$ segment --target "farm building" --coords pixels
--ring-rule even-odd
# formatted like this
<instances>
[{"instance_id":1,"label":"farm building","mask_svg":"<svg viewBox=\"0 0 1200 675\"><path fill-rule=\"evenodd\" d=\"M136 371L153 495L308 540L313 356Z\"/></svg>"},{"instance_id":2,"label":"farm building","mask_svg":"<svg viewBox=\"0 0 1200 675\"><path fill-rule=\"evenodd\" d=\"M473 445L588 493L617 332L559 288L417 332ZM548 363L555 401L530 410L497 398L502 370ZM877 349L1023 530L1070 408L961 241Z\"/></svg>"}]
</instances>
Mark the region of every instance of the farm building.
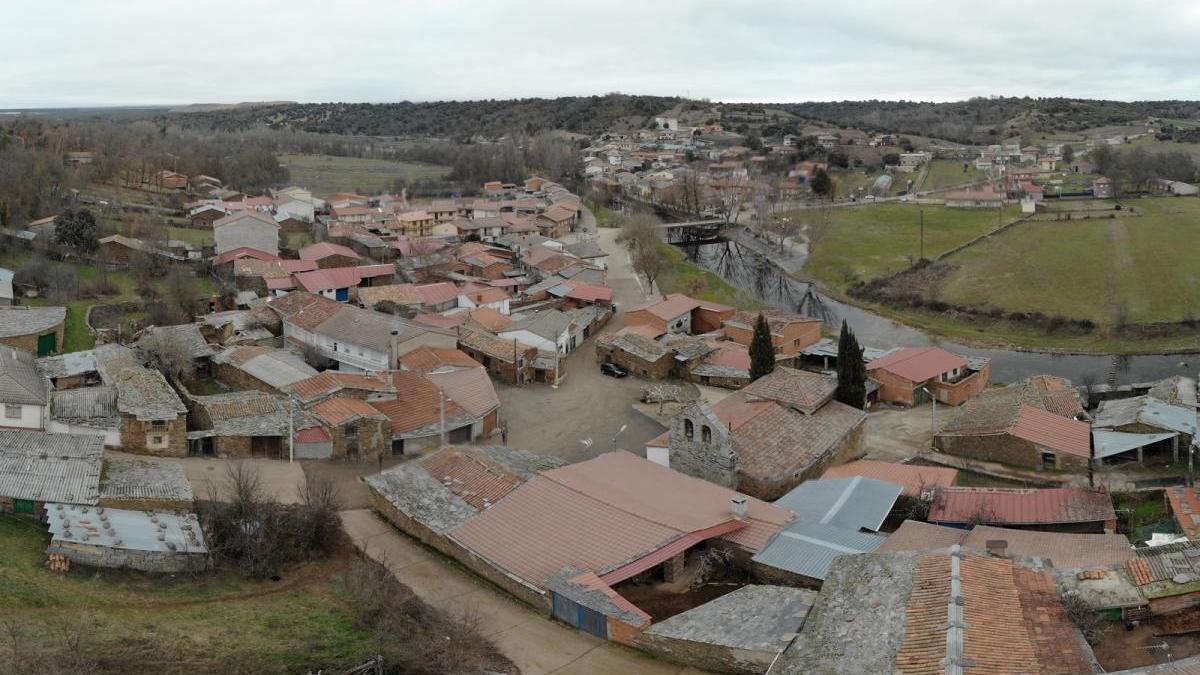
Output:
<instances>
[{"instance_id":1,"label":"farm building","mask_svg":"<svg viewBox=\"0 0 1200 675\"><path fill-rule=\"evenodd\" d=\"M880 383L878 397L880 401L908 405L918 405L934 397L940 404L959 405L986 388L990 377L990 362L986 359L967 359L937 347L920 347L895 350L868 363L866 369L869 376Z\"/></svg>"},{"instance_id":2,"label":"farm building","mask_svg":"<svg viewBox=\"0 0 1200 675\"><path fill-rule=\"evenodd\" d=\"M797 357L806 349L817 343L821 338L821 320L792 313L765 309L762 313L767 323L777 359L787 359ZM750 312L739 311L731 317L723 321L721 325L726 336L741 345L749 347L752 340L754 328L758 315Z\"/></svg>"},{"instance_id":3,"label":"farm building","mask_svg":"<svg viewBox=\"0 0 1200 675\"><path fill-rule=\"evenodd\" d=\"M110 454L104 461L103 472L99 488L99 506L117 509L189 512L193 509L195 499L191 486L184 473L182 464L176 460L134 457L119 457Z\"/></svg>"},{"instance_id":4,"label":"farm building","mask_svg":"<svg viewBox=\"0 0 1200 675\"><path fill-rule=\"evenodd\" d=\"M913 520L905 520L897 530L888 536L887 542L879 548L879 552L940 550L958 544L965 548L1002 557L1038 558L1047 564L1062 569L1073 569L1103 567L1119 567L1136 556L1134 550L1125 534L1109 534L1049 532L978 525L968 530L931 524Z\"/></svg>"},{"instance_id":5,"label":"farm building","mask_svg":"<svg viewBox=\"0 0 1200 675\"><path fill-rule=\"evenodd\" d=\"M58 353L63 344L64 334L64 324L67 311L65 307L39 307L0 305L0 345L5 345L42 357Z\"/></svg>"},{"instance_id":6,"label":"farm building","mask_svg":"<svg viewBox=\"0 0 1200 675\"><path fill-rule=\"evenodd\" d=\"M94 505L98 502L103 450L102 440L93 436L76 436L27 430L0 430L0 512L27 514L40 517L43 505L48 502L61 502L73 504Z\"/></svg>"},{"instance_id":7,"label":"farm building","mask_svg":"<svg viewBox=\"0 0 1200 675\"><path fill-rule=\"evenodd\" d=\"M987 191L958 191L948 193L944 196L946 208L965 208L972 209L999 208L1003 207L1003 194Z\"/></svg>"},{"instance_id":8,"label":"farm building","mask_svg":"<svg viewBox=\"0 0 1200 675\"><path fill-rule=\"evenodd\" d=\"M170 512L139 511L67 504L47 504L46 510L51 540L46 554L63 556L72 563L92 567L136 569L141 571L172 574L205 572L213 565L196 515Z\"/></svg>"},{"instance_id":9,"label":"farm building","mask_svg":"<svg viewBox=\"0 0 1200 675\"><path fill-rule=\"evenodd\" d=\"M824 479L849 478L857 476L901 485L901 496L919 499L923 494L941 487L953 485L958 473L957 468L926 466L912 464L894 463L868 459L862 459L831 467L820 477Z\"/></svg>"},{"instance_id":10,"label":"farm building","mask_svg":"<svg viewBox=\"0 0 1200 675\"><path fill-rule=\"evenodd\" d=\"M1114 532L1116 528L1116 516L1110 495L1102 489L1072 488L1023 489L999 488L948 487L938 490L930 506L927 518L928 522L963 528L976 524L981 524L1061 532Z\"/></svg>"},{"instance_id":11,"label":"farm building","mask_svg":"<svg viewBox=\"0 0 1200 675\"><path fill-rule=\"evenodd\" d=\"M1179 449L1190 445L1195 434L1197 416L1195 409L1189 406L1173 405L1148 395L1130 398L1102 401L1096 412L1092 427L1108 432L1116 432L1123 435L1105 434L1099 438L1108 442L1103 459L1108 459L1120 454L1135 450L1138 463L1145 463L1147 454L1165 464L1179 461Z\"/></svg>"},{"instance_id":12,"label":"farm building","mask_svg":"<svg viewBox=\"0 0 1200 675\"><path fill-rule=\"evenodd\" d=\"M637 637L636 642L639 647L659 656L709 672L757 674L765 671L801 629L816 597L815 591L780 586L750 585L741 588L702 605L654 624Z\"/></svg>"}]
</instances>

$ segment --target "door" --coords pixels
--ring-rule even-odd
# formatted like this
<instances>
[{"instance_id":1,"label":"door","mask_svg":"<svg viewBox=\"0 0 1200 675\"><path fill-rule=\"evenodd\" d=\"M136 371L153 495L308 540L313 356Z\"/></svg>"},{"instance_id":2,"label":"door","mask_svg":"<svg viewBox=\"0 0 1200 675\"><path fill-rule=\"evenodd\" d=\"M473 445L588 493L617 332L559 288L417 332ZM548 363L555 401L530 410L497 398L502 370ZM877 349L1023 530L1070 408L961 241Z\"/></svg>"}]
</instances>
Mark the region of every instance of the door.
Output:
<instances>
[{"instance_id":1,"label":"door","mask_svg":"<svg viewBox=\"0 0 1200 675\"><path fill-rule=\"evenodd\" d=\"M913 390L913 395L914 405L919 405L924 403L929 400L928 391L922 387Z\"/></svg>"},{"instance_id":2,"label":"door","mask_svg":"<svg viewBox=\"0 0 1200 675\"><path fill-rule=\"evenodd\" d=\"M57 348L56 339L56 333L52 332L39 336L37 343L37 352L39 357L49 355L55 353Z\"/></svg>"},{"instance_id":3,"label":"door","mask_svg":"<svg viewBox=\"0 0 1200 675\"><path fill-rule=\"evenodd\" d=\"M21 499L14 499L14 512L18 514L27 514L31 515L35 514L35 506L33 501Z\"/></svg>"},{"instance_id":4,"label":"door","mask_svg":"<svg viewBox=\"0 0 1200 675\"><path fill-rule=\"evenodd\" d=\"M467 425L450 431L448 435L448 442L453 444L464 443L469 443L472 439L472 425Z\"/></svg>"},{"instance_id":5,"label":"door","mask_svg":"<svg viewBox=\"0 0 1200 675\"><path fill-rule=\"evenodd\" d=\"M607 622L605 615L580 605L573 601L554 592L552 596L552 610L555 617L583 631L602 639L608 639Z\"/></svg>"},{"instance_id":6,"label":"door","mask_svg":"<svg viewBox=\"0 0 1200 675\"><path fill-rule=\"evenodd\" d=\"M336 290L336 300L343 302L348 301L349 288L340 288Z\"/></svg>"}]
</instances>

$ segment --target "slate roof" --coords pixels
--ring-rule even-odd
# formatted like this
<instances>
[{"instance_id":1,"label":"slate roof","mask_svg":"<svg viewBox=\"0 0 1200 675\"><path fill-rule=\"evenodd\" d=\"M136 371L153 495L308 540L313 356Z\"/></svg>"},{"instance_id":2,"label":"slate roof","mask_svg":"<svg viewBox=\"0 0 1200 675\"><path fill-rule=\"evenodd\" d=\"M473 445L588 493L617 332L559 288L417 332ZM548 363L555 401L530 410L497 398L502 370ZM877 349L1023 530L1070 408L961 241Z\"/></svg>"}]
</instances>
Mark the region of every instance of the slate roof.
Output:
<instances>
[{"instance_id":1,"label":"slate roof","mask_svg":"<svg viewBox=\"0 0 1200 675\"><path fill-rule=\"evenodd\" d=\"M1056 488L1034 489L948 487L939 490L929 509L928 522L965 523L982 520L985 524L1008 525L1040 525L1082 523L1116 520L1111 498L1107 492L1082 488Z\"/></svg>"},{"instance_id":2,"label":"slate roof","mask_svg":"<svg viewBox=\"0 0 1200 675\"><path fill-rule=\"evenodd\" d=\"M938 487L953 485L958 473L957 469L946 467L935 467L896 463L867 459L863 459L829 468L822 476L823 479L842 478L861 476L900 485L904 496L919 497L922 490L931 490Z\"/></svg>"},{"instance_id":3,"label":"slate roof","mask_svg":"<svg viewBox=\"0 0 1200 675\"><path fill-rule=\"evenodd\" d=\"M169 326L154 326L147 328L143 335L136 341L136 346L141 349L146 349L154 339L161 339L181 346L192 359L199 359L208 358L214 355L215 351L204 338L199 329L198 324L189 323Z\"/></svg>"},{"instance_id":4,"label":"slate roof","mask_svg":"<svg viewBox=\"0 0 1200 675\"><path fill-rule=\"evenodd\" d=\"M48 382L38 369L33 355L10 347L0 346L0 403L21 404L43 406L48 404Z\"/></svg>"},{"instance_id":5,"label":"slate roof","mask_svg":"<svg viewBox=\"0 0 1200 675\"><path fill-rule=\"evenodd\" d=\"M187 413L187 409L175 391L160 372L143 367L121 369L112 382L117 391L117 406L120 413L131 415L140 421L157 420L170 420Z\"/></svg>"},{"instance_id":6,"label":"slate roof","mask_svg":"<svg viewBox=\"0 0 1200 675\"><path fill-rule=\"evenodd\" d=\"M245 345L228 348L213 358L214 363L230 365L277 389L283 389L300 381L316 375L317 371L307 364L302 356L290 350L250 345Z\"/></svg>"},{"instance_id":7,"label":"slate roof","mask_svg":"<svg viewBox=\"0 0 1200 675\"><path fill-rule=\"evenodd\" d=\"M947 670L947 659L964 673L1092 673L1082 637L1068 617L1049 572L1013 560L987 557L956 549L918 556L904 553L880 553L836 558L799 636L774 665L772 673L935 673Z\"/></svg>"},{"instance_id":8,"label":"slate roof","mask_svg":"<svg viewBox=\"0 0 1200 675\"><path fill-rule=\"evenodd\" d=\"M671 349L665 345L655 340L647 338L635 333L604 333L597 337L597 342L628 353L638 358L651 363L656 362L672 353Z\"/></svg>"},{"instance_id":9,"label":"slate roof","mask_svg":"<svg viewBox=\"0 0 1200 675\"><path fill-rule=\"evenodd\" d=\"M868 372L879 369L885 370L914 383L925 382L955 368L967 368L967 359L937 347L914 347L901 349L870 362L865 366Z\"/></svg>"},{"instance_id":10,"label":"slate roof","mask_svg":"<svg viewBox=\"0 0 1200 675\"><path fill-rule=\"evenodd\" d=\"M36 431L0 429L0 496L44 502L57 502L92 505L97 503L103 451L103 440L100 436L44 433Z\"/></svg>"},{"instance_id":11,"label":"slate roof","mask_svg":"<svg viewBox=\"0 0 1200 675\"><path fill-rule=\"evenodd\" d=\"M194 501L193 491L180 462L174 460L109 456L104 461L103 480L99 489L100 500L117 499L175 501L189 504Z\"/></svg>"},{"instance_id":12,"label":"slate roof","mask_svg":"<svg viewBox=\"0 0 1200 675\"><path fill-rule=\"evenodd\" d=\"M214 395L193 397L195 404L205 412L211 421L211 428L203 430L212 434L198 434L234 437L286 437L292 428L304 428L307 421L286 398L255 390L249 390Z\"/></svg>"},{"instance_id":13,"label":"slate roof","mask_svg":"<svg viewBox=\"0 0 1200 675\"><path fill-rule=\"evenodd\" d=\"M450 537L487 561L526 582L542 588L546 581L569 564L604 577L656 552L678 540L691 545L711 535L694 536L716 528L738 527L715 536L755 552L790 518L790 512L748 497L749 517L745 522L733 523L729 503L735 492L671 470L623 451L618 450L581 463L540 473L494 505L451 531ZM610 576L605 583L616 583Z\"/></svg>"},{"instance_id":14,"label":"slate roof","mask_svg":"<svg viewBox=\"0 0 1200 675\"><path fill-rule=\"evenodd\" d=\"M444 534L512 491L512 477L516 476L523 482L540 470L562 466L562 460L507 447L479 447L459 448L449 447L434 452L416 461L403 463L364 479L369 487L389 502L402 513L438 533Z\"/></svg>"},{"instance_id":15,"label":"slate roof","mask_svg":"<svg viewBox=\"0 0 1200 675\"><path fill-rule=\"evenodd\" d=\"M811 414L831 399L837 386L836 380L827 375L778 366L773 372L748 385L741 390L749 400L759 399L776 401L782 405L806 414Z\"/></svg>"},{"instance_id":16,"label":"slate roof","mask_svg":"<svg viewBox=\"0 0 1200 675\"><path fill-rule=\"evenodd\" d=\"M81 375L97 371L96 363L93 350L73 352L58 355L43 357L36 360L36 366L46 377L51 379Z\"/></svg>"},{"instance_id":17,"label":"slate roof","mask_svg":"<svg viewBox=\"0 0 1200 675\"><path fill-rule=\"evenodd\" d=\"M780 586L748 585L689 610L656 623L644 632L648 636L725 647L737 650L777 653L782 651L800 630L817 596L816 591Z\"/></svg>"},{"instance_id":18,"label":"slate roof","mask_svg":"<svg viewBox=\"0 0 1200 675\"><path fill-rule=\"evenodd\" d=\"M94 386L90 387L79 387L63 390L50 391L50 418L56 421L83 426L106 429L115 427L119 424L120 416L117 407L117 389L111 386Z\"/></svg>"},{"instance_id":19,"label":"slate roof","mask_svg":"<svg viewBox=\"0 0 1200 675\"><path fill-rule=\"evenodd\" d=\"M53 330L65 320L67 309L62 307L0 306L0 338L13 337L44 333Z\"/></svg>"}]
</instances>

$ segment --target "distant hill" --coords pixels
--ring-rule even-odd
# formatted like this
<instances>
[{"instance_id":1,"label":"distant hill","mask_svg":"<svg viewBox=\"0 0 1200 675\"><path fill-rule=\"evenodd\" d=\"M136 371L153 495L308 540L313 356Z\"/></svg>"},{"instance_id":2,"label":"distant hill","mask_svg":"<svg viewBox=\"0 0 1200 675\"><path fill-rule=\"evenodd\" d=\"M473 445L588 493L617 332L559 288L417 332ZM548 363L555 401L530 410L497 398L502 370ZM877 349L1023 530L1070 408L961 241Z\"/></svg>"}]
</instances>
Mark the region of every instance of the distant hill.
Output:
<instances>
[{"instance_id":1,"label":"distant hill","mask_svg":"<svg viewBox=\"0 0 1200 675\"><path fill-rule=\"evenodd\" d=\"M624 125L641 126L646 119L683 102L680 98L611 94L606 96L519 99L509 100L373 103L332 103L286 104L252 107L223 107L173 113L172 120L184 125L231 131L262 125L321 133L382 136L415 136L465 139L475 135L494 137L513 132L534 133L538 131L557 129L589 134Z\"/></svg>"},{"instance_id":2,"label":"distant hill","mask_svg":"<svg viewBox=\"0 0 1200 675\"><path fill-rule=\"evenodd\" d=\"M985 143L1025 133L1040 135L1133 124L1152 116L1167 119L1200 119L1200 101L1155 101L1133 102L1063 98L975 98L963 101L940 103L877 100L828 102L724 104L670 97L611 94L605 96L513 99L505 100L373 103L278 103L202 104L173 108L169 117L183 126L235 131L261 125L319 133L378 136L433 137L463 140L476 136L493 138L512 132L534 133L544 130L560 130L591 135L613 129L621 131L649 126L655 115L672 114L695 125L720 112L726 125L744 131L757 128L769 133L787 132L799 120L876 132L889 132L946 139L966 143Z\"/></svg>"}]
</instances>

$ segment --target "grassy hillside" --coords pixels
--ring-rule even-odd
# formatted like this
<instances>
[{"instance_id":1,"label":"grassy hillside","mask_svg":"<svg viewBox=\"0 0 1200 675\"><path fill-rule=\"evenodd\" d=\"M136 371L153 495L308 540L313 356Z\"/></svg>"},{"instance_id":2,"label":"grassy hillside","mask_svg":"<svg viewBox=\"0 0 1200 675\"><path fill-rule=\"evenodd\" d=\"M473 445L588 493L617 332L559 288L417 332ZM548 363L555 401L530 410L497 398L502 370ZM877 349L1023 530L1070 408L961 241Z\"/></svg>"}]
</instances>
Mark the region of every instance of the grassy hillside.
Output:
<instances>
[{"instance_id":1,"label":"grassy hillside","mask_svg":"<svg viewBox=\"0 0 1200 675\"><path fill-rule=\"evenodd\" d=\"M280 157L280 163L288 168L291 182L309 189L318 194L340 192L360 191L371 193L391 190L397 178L402 177L408 184L423 178L441 179L450 171L449 167L419 163L324 155L309 155L287 154Z\"/></svg>"},{"instance_id":2,"label":"grassy hillside","mask_svg":"<svg viewBox=\"0 0 1200 675\"><path fill-rule=\"evenodd\" d=\"M1015 217L1017 209L1010 207L1000 214L995 210L970 210L896 203L886 203L859 207L796 211L785 215L810 227L811 251L805 270L807 274L835 288L844 290L858 280L867 281L907 269L919 256L922 211L924 215L924 256L931 258L966 242Z\"/></svg>"},{"instance_id":3,"label":"grassy hillside","mask_svg":"<svg viewBox=\"0 0 1200 675\"><path fill-rule=\"evenodd\" d=\"M1024 223L946 260L958 267L942 281L937 296L943 301L954 304L1003 308L1007 311L1040 312L1044 314L1089 319L1099 324L1178 322L1200 317L1200 273L1194 253L1200 246L1200 199L1158 198L1129 202L1146 215L1104 219Z\"/></svg>"}]
</instances>

